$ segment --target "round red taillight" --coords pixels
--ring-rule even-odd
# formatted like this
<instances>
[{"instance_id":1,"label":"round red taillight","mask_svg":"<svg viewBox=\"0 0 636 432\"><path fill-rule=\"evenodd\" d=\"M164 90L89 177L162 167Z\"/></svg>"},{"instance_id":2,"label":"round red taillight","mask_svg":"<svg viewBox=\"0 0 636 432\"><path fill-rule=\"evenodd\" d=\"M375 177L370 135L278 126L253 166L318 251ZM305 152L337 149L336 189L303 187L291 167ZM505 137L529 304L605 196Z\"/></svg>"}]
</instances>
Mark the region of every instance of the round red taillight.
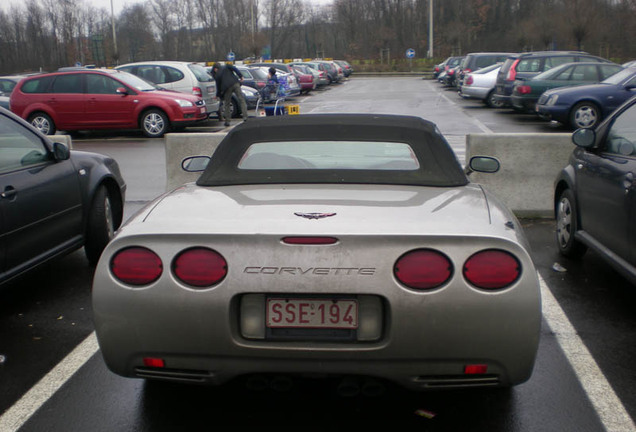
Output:
<instances>
[{"instance_id":1,"label":"round red taillight","mask_svg":"<svg viewBox=\"0 0 636 432\"><path fill-rule=\"evenodd\" d=\"M137 286L147 285L155 281L161 276L163 269L163 265L159 256L149 249L141 247L130 247L117 252L111 260L110 266L111 272L116 279L126 284Z\"/></svg>"},{"instance_id":2,"label":"round red taillight","mask_svg":"<svg viewBox=\"0 0 636 432\"><path fill-rule=\"evenodd\" d=\"M465 279L473 285L479 288L490 289L500 289L508 287L518 279L521 273L521 265L517 258L508 252L500 250L484 250L473 255L468 259L464 265L463 272Z\"/></svg>"},{"instance_id":3,"label":"round red taillight","mask_svg":"<svg viewBox=\"0 0 636 432\"><path fill-rule=\"evenodd\" d=\"M447 282L453 274L453 266L450 260L442 253L434 250L426 249L419 249L407 253L401 256L396 262L394 266L394 272L395 276L400 282L408 287L418 289L430 289L438 287Z\"/></svg>"},{"instance_id":4,"label":"round red taillight","mask_svg":"<svg viewBox=\"0 0 636 432\"><path fill-rule=\"evenodd\" d=\"M213 250L201 247L197 247L182 251L175 259L173 263L173 273L179 280L189 285L196 287L209 287L223 280L227 273L227 263L223 256Z\"/></svg>"}]
</instances>

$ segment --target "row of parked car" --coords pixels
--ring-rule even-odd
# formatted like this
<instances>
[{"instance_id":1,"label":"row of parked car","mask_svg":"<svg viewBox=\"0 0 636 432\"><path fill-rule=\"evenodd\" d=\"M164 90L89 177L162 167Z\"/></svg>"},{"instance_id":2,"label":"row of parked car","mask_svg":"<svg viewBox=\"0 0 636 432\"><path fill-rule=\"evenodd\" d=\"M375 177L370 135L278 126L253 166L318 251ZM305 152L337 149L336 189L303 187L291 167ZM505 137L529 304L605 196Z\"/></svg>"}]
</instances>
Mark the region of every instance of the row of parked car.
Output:
<instances>
[{"instance_id":1,"label":"row of parked car","mask_svg":"<svg viewBox=\"0 0 636 432\"><path fill-rule=\"evenodd\" d=\"M509 107L520 112L533 112L545 119L555 120L577 130L571 136L576 146L566 166L556 178L554 192L554 216L556 220L556 243L560 254L570 258L580 258L588 249L592 249L630 281L636 285L636 236L633 229L633 212L636 207L636 126L636 61L620 65L583 52L561 52L549 51L525 53L473 53L462 58L452 57L436 67L434 74L444 85L457 87L461 97L480 99L492 107Z\"/></svg>"},{"instance_id":2,"label":"row of parked car","mask_svg":"<svg viewBox=\"0 0 636 432\"><path fill-rule=\"evenodd\" d=\"M25 119L44 134L51 135L61 130L73 133L83 130L106 129L141 129L147 137L160 137L170 130L181 130L196 123L219 115L221 108L215 81L206 67L197 63L170 61L150 61L122 65L112 69L101 69L78 67L62 68L56 72L0 77L0 105ZM342 80L354 71L348 62L315 60L306 62L280 63L269 62L245 64L238 67L243 77L242 91L247 103L247 109L254 109L258 104L284 100ZM272 97L263 93L267 81L267 70L271 67L277 69L280 86ZM242 116L239 103L233 95L231 112L233 117Z\"/></svg>"},{"instance_id":3,"label":"row of parked car","mask_svg":"<svg viewBox=\"0 0 636 432\"><path fill-rule=\"evenodd\" d=\"M620 65L603 58L583 52L573 51L541 51L520 53L472 53L465 56L454 56L435 66L434 77L445 86L456 87L461 97L477 99L494 108L510 108L519 112L533 113L544 119L557 121L573 129L595 127L615 109L635 94L636 82L636 65L629 63Z\"/></svg>"}]
</instances>

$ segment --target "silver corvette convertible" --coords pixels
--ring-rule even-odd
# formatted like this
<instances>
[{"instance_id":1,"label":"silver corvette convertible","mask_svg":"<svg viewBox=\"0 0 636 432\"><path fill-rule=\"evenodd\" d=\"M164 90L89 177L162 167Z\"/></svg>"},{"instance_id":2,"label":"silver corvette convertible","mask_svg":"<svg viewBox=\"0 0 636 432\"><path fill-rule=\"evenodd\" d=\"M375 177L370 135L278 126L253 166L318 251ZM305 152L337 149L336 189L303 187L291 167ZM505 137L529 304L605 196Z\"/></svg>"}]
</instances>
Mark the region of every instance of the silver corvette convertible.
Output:
<instances>
[{"instance_id":1,"label":"silver corvette convertible","mask_svg":"<svg viewBox=\"0 0 636 432\"><path fill-rule=\"evenodd\" d=\"M527 380L532 372L539 341L541 313L538 279L523 231L513 214L483 188L470 182L445 139L432 123L416 117L354 114L262 117L238 126L223 139L212 157L194 157L183 160L184 169L192 171L205 167L196 183L184 185L156 199L128 221L101 255L94 279L93 303L97 336L105 362L112 371L122 376L219 385L239 376L372 378L414 389L515 385ZM466 170L495 171L500 167L495 158L473 157Z\"/></svg>"}]
</instances>

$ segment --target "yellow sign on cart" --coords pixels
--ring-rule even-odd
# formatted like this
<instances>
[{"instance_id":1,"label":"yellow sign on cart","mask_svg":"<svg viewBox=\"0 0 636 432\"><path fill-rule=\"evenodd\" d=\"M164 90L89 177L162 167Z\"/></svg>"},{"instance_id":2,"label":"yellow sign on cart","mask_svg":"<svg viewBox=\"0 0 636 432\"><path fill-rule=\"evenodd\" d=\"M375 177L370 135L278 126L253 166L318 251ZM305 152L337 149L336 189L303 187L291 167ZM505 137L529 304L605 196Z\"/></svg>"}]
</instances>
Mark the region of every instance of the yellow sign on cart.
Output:
<instances>
[{"instance_id":1,"label":"yellow sign on cart","mask_svg":"<svg viewBox=\"0 0 636 432\"><path fill-rule=\"evenodd\" d=\"M290 115L298 115L300 114L299 105L288 105L286 106L287 110L287 114Z\"/></svg>"}]
</instances>

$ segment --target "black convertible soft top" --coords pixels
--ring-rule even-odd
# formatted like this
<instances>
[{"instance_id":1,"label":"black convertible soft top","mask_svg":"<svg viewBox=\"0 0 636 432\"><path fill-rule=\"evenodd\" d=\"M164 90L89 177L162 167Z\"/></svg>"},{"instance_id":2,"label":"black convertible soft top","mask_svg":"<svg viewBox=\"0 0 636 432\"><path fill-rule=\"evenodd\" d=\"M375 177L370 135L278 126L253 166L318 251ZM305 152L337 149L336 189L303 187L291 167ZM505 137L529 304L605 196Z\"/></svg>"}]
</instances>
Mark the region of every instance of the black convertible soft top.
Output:
<instances>
[{"instance_id":1,"label":"black convertible soft top","mask_svg":"<svg viewBox=\"0 0 636 432\"><path fill-rule=\"evenodd\" d=\"M250 184L330 183L383 184L453 187L466 185L468 181L450 146L433 123L418 117L410 116L363 114L314 114L308 115L289 115L255 118L236 126L220 143L206 169L197 181L198 186L212 186ZM284 141L305 141L380 141L399 142L409 144L421 166L416 170L291 169L251 170L237 168L250 145L261 142Z\"/></svg>"}]
</instances>

